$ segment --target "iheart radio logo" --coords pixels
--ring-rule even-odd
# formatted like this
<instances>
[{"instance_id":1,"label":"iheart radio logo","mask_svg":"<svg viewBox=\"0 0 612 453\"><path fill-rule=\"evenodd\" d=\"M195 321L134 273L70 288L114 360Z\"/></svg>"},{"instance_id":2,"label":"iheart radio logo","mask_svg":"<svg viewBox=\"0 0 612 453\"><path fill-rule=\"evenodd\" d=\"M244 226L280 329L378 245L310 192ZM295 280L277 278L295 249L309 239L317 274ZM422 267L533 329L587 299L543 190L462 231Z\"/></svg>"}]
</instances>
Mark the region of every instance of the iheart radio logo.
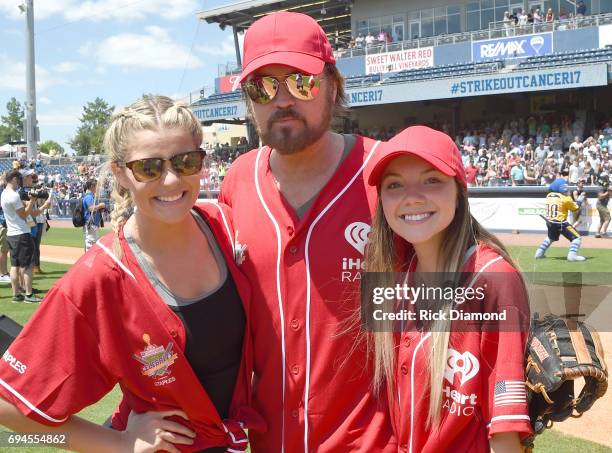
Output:
<instances>
[{"instance_id":1,"label":"iheart radio logo","mask_svg":"<svg viewBox=\"0 0 612 453\"><path fill-rule=\"evenodd\" d=\"M463 385L475 376L479 370L479 361L473 354L468 351L461 353L449 347L448 351L446 367L444 374L445 379L452 385L454 380L454 374L460 374L460 384Z\"/></svg>"},{"instance_id":2,"label":"iheart radio logo","mask_svg":"<svg viewBox=\"0 0 612 453\"><path fill-rule=\"evenodd\" d=\"M371 229L371 228L367 223L361 222L352 222L345 230L345 238L349 244L350 244L363 255L368 239L368 235Z\"/></svg>"}]
</instances>

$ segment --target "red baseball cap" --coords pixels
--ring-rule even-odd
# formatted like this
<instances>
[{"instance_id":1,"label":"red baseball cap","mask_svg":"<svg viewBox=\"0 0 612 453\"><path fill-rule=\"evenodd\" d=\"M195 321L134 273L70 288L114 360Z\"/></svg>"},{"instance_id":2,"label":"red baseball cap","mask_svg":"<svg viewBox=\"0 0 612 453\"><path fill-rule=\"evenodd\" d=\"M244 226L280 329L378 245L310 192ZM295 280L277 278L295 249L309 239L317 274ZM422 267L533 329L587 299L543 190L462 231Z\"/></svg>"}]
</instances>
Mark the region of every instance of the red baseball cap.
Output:
<instances>
[{"instance_id":1,"label":"red baseball cap","mask_svg":"<svg viewBox=\"0 0 612 453\"><path fill-rule=\"evenodd\" d=\"M243 69L240 82L245 81L253 72L265 66L276 64L286 65L312 75L320 74L323 70L325 63L336 64L332 48L324 31L314 19L304 14L280 11L267 15L254 22L247 30L244 41Z\"/></svg>"},{"instance_id":2,"label":"red baseball cap","mask_svg":"<svg viewBox=\"0 0 612 453\"><path fill-rule=\"evenodd\" d=\"M446 175L455 177L463 186L467 186L466 175L459 150L454 142L447 134L428 127L419 125L406 128L387 142L381 143L377 154L374 158L373 166L367 182L372 186L379 186L385 169L393 159L402 155L411 154L417 156L430 164L439 171Z\"/></svg>"}]
</instances>

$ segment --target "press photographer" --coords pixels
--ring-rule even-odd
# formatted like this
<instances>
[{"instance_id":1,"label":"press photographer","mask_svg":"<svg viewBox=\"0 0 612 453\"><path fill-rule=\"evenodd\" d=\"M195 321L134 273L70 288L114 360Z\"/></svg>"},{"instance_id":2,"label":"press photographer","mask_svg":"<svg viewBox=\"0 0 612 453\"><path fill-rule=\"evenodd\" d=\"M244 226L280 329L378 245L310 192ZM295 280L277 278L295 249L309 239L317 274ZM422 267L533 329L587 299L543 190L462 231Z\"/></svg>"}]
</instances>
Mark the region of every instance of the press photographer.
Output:
<instances>
[{"instance_id":1,"label":"press photographer","mask_svg":"<svg viewBox=\"0 0 612 453\"><path fill-rule=\"evenodd\" d=\"M45 212L51 205L52 199L49 195L49 191L44 185L39 184L38 177L34 169L28 169L23 172L23 186L20 191L20 196L23 201L32 201L33 205L31 218L28 219L28 224L31 228L31 233L34 240L35 247L32 268L33 273L42 274L43 272L40 267L40 246L43 232L47 225L47 219Z\"/></svg>"},{"instance_id":2,"label":"press photographer","mask_svg":"<svg viewBox=\"0 0 612 453\"><path fill-rule=\"evenodd\" d=\"M23 200L17 190L23 185L23 176L18 170L12 170L6 176L6 186L0 197L0 201L4 214L7 227L7 241L11 258L10 276L14 302L36 303L41 301L33 294L32 283L32 266L34 255L35 245L31 230L27 223L27 218L31 217L35 204L33 200Z\"/></svg>"}]
</instances>

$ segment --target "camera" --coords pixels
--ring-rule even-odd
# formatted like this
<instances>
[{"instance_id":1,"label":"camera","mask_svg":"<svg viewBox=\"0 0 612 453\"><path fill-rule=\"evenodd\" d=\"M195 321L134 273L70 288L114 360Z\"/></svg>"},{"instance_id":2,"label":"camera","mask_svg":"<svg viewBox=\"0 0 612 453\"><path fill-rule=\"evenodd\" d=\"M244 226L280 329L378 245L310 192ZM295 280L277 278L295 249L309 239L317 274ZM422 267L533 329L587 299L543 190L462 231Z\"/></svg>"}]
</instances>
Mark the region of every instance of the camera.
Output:
<instances>
[{"instance_id":1,"label":"camera","mask_svg":"<svg viewBox=\"0 0 612 453\"><path fill-rule=\"evenodd\" d=\"M19 191L19 195L22 201L29 201L32 199L36 199L47 200L49 197L49 193L48 188L42 185L36 185L29 188L23 188Z\"/></svg>"}]
</instances>

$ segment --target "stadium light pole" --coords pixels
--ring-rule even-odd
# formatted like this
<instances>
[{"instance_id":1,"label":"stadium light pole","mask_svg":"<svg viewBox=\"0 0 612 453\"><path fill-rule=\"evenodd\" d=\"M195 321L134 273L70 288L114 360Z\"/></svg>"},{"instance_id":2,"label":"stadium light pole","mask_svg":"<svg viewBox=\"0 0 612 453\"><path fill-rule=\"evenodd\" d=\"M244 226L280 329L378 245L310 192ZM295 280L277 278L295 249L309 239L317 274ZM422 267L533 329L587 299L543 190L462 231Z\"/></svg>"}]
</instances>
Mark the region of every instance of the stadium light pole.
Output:
<instances>
[{"instance_id":1,"label":"stadium light pole","mask_svg":"<svg viewBox=\"0 0 612 453\"><path fill-rule=\"evenodd\" d=\"M27 27L26 40L26 50L27 54L26 61L26 118L25 133L27 144L27 157L31 159L36 157L38 133L36 114L35 66L35 53L34 30L34 15L33 0L26 0L26 2L18 6L21 12L26 14L26 23Z\"/></svg>"}]
</instances>

